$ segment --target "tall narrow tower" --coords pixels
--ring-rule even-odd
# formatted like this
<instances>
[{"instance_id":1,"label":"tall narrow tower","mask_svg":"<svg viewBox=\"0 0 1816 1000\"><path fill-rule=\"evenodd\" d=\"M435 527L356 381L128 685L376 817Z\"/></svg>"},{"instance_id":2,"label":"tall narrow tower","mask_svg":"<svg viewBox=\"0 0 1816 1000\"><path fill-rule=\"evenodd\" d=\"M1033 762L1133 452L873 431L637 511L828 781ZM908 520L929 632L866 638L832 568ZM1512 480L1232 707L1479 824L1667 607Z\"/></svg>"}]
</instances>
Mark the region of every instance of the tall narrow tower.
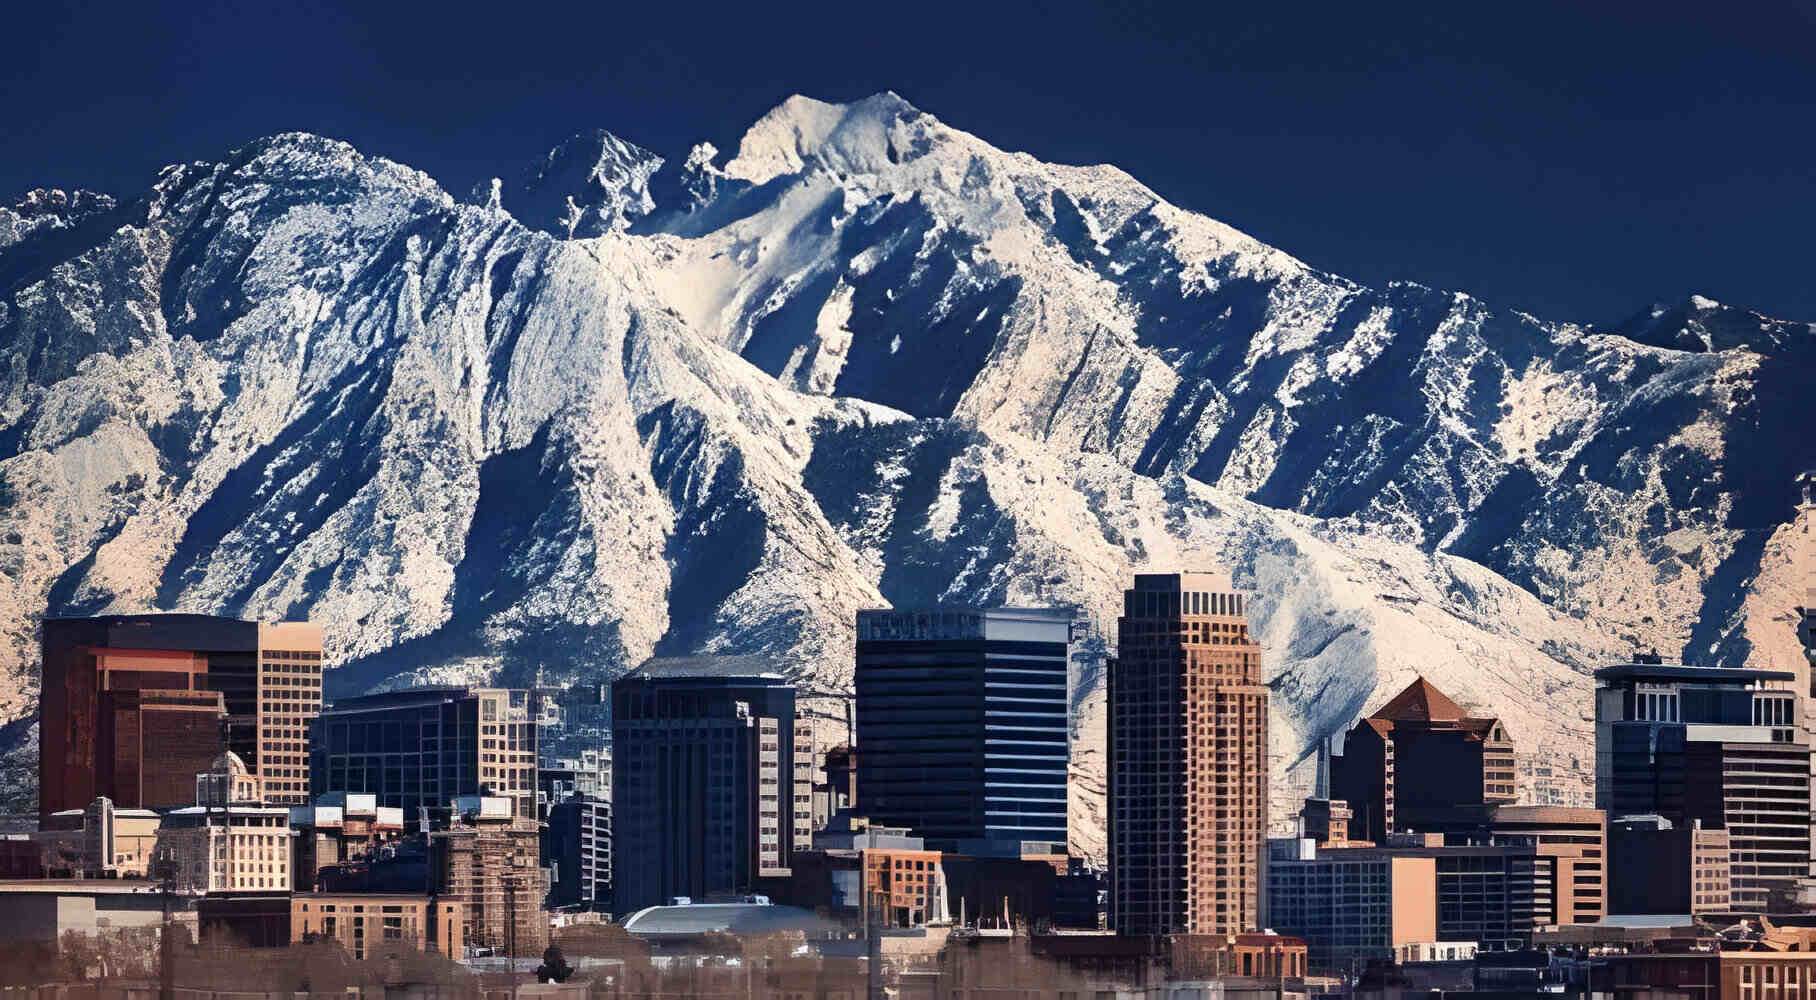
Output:
<instances>
[{"instance_id":1,"label":"tall narrow tower","mask_svg":"<svg viewBox=\"0 0 1816 1000\"><path fill-rule=\"evenodd\" d=\"M1809 698L1802 716L1804 723L1804 740L1816 746L1816 703L1816 668L1816 470L1800 473L1794 481L1801 492L1791 539L1793 565L1797 572L1796 592L1802 603L1797 616L1798 636L1807 665L1805 693ZM1808 874L1816 879L1816 815L1812 815L1810 827L1811 855ZM1811 786L1816 789L1816 754L1812 754L1810 764Z\"/></svg>"},{"instance_id":2,"label":"tall narrow tower","mask_svg":"<svg viewBox=\"0 0 1816 1000\"><path fill-rule=\"evenodd\" d=\"M1119 620L1118 656L1108 664L1111 917L1120 934L1229 934L1257 928L1268 808L1268 691L1263 682L1260 649L1249 633L1245 598L1223 577L1207 574L1137 575Z\"/></svg>"}]
</instances>

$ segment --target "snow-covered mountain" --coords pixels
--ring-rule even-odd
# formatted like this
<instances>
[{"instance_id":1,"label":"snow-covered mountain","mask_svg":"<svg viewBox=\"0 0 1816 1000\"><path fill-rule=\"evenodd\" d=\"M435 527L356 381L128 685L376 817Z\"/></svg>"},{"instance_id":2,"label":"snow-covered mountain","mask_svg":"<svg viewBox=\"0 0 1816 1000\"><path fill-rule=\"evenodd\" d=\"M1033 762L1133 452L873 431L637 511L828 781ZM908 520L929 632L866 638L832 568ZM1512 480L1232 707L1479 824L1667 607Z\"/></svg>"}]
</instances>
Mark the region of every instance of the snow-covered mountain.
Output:
<instances>
[{"instance_id":1,"label":"snow-covered mountain","mask_svg":"<svg viewBox=\"0 0 1816 1000\"><path fill-rule=\"evenodd\" d=\"M1540 320L1418 285L1358 286L1167 202L1112 166L1061 166L998 150L886 94L842 106L793 97L755 124L729 158L706 145L668 162L602 131L580 134L528 169L457 200L421 173L309 134L276 135L215 161L173 166L133 199L37 191L0 218L0 723L19 797L35 762L36 621L41 615L172 608L325 622L339 692L438 678L606 677L653 653L765 651L819 688L848 685L854 611L883 603L1056 602L1078 605L1095 627L1079 658L1076 841L1089 852L1101 843L1100 662L1129 573L1222 565L1250 589L1276 695L1273 752L1290 785L1308 748L1421 671L1458 700L1499 713L1524 747L1522 788L1545 801L1584 801L1591 773L1589 670L1640 645L1703 663L1759 662L1807 671L1787 622L1792 474L1812 459L1800 392L1816 382L1816 330L1694 298L1605 331Z\"/></svg>"}]
</instances>

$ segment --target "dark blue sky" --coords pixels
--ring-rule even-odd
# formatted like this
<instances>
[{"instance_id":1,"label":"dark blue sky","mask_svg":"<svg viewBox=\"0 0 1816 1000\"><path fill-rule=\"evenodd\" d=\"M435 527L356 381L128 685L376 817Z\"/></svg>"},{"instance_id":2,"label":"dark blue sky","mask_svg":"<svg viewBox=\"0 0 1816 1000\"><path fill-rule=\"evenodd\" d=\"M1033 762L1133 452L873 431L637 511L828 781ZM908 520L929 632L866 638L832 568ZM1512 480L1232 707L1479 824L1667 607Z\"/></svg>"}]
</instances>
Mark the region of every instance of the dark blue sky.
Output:
<instances>
[{"instance_id":1,"label":"dark blue sky","mask_svg":"<svg viewBox=\"0 0 1816 1000\"><path fill-rule=\"evenodd\" d=\"M1413 279L1555 318L1604 323L1694 291L1787 318L1816 320L1810 244L1816 223L1816 3L1670 6L1638 3L1385 5L860 3L820 4L595 3L565 8L496 3L249 4L200 1L181 4L22 4L9 11L7 56L0 69L0 198L40 185L136 192L168 161L215 158L251 137L294 128L326 133L426 170L458 194L492 174L509 174L569 133L598 125L668 155L706 138L728 150L751 121L791 92L838 101L892 88L928 112L1001 146L1064 162L1115 162L1174 202L1224 220L1315 265L1367 282Z\"/></svg>"}]
</instances>

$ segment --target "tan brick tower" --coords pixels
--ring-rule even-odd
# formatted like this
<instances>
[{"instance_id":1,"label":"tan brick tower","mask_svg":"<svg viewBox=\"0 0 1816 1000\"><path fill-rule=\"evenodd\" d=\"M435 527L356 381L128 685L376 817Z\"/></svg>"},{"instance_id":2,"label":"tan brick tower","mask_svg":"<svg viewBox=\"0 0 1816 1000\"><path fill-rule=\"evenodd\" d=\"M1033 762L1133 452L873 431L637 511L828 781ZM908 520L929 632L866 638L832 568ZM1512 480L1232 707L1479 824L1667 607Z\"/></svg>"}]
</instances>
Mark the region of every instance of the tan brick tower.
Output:
<instances>
[{"instance_id":1,"label":"tan brick tower","mask_svg":"<svg viewBox=\"0 0 1816 1000\"><path fill-rule=\"evenodd\" d=\"M1268 700L1259 647L1250 636L1244 597L1221 575L1191 574L1137 575L1119 620L1118 655L1107 666L1111 900L1113 925L1122 934L1232 934L1254 929L1258 922L1268 810Z\"/></svg>"}]
</instances>

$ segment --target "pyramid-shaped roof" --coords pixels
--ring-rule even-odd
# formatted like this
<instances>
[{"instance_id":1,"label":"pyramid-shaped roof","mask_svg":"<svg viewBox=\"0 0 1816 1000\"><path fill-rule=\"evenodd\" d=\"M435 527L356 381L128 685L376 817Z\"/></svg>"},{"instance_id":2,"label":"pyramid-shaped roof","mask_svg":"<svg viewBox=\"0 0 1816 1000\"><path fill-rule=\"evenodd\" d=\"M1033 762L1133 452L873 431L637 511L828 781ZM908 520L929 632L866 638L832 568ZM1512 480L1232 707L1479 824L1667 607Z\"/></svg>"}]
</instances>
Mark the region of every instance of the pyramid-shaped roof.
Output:
<instances>
[{"instance_id":1,"label":"pyramid-shaped roof","mask_svg":"<svg viewBox=\"0 0 1816 1000\"><path fill-rule=\"evenodd\" d=\"M1459 722L1465 720L1465 713L1456 703L1421 676L1374 714L1371 718L1396 721Z\"/></svg>"}]
</instances>

